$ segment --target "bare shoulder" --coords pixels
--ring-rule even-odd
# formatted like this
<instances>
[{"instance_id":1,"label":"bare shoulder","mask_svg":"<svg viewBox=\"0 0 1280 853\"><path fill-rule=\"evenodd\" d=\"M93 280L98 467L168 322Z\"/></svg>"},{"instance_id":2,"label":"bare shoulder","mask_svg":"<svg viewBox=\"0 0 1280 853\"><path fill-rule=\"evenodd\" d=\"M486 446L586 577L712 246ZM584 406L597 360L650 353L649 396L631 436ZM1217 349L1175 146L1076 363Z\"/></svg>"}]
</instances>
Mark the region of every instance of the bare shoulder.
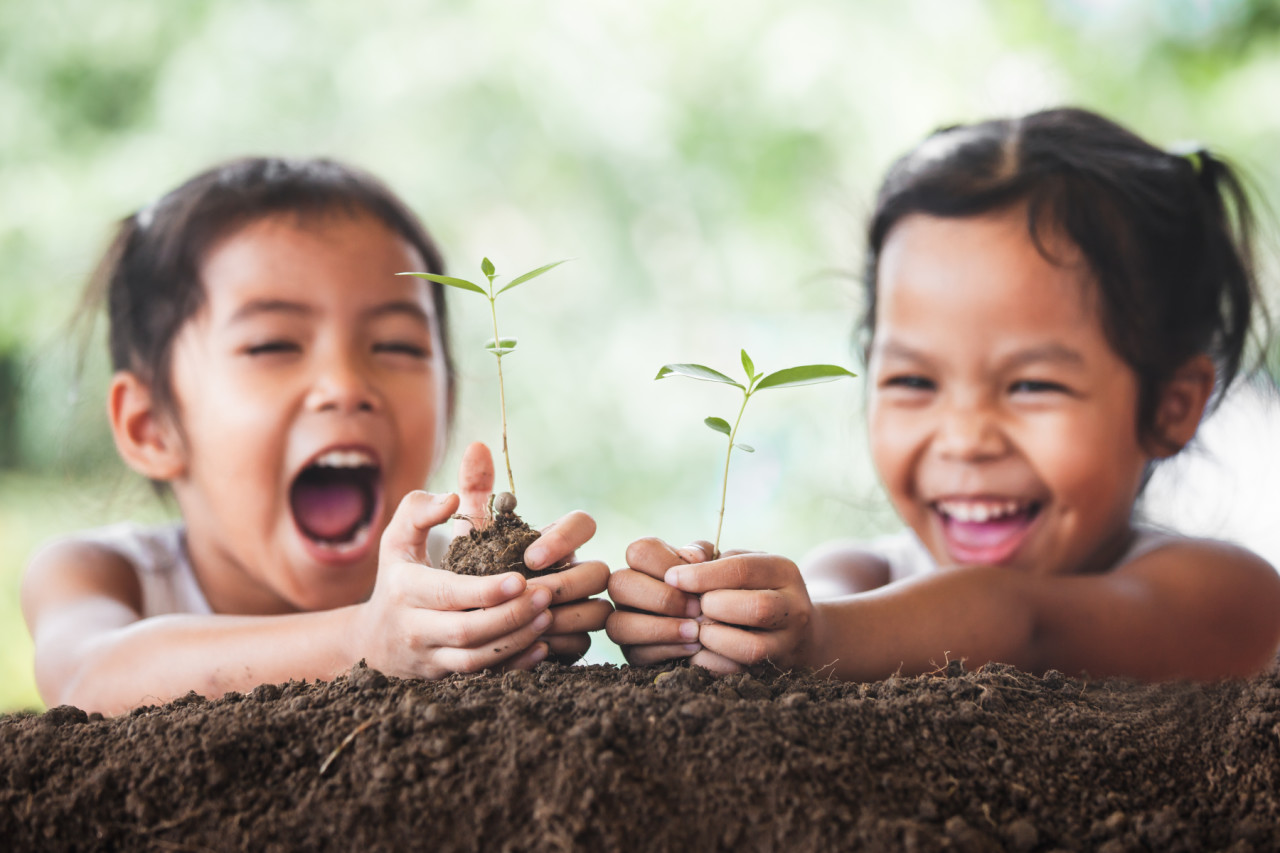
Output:
<instances>
[{"instance_id":1,"label":"bare shoulder","mask_svg":"<svg viewBox=\"0 0 1280 853\"><path fill-rule=\"evenodd\" d=\"M866 549L865 544L855 539L840 539L818 546L805 557L801 566L801 571L812 598L828 598L876 589L887 584L890 579L890 566L883 557Z\"/></svg>"},{"instance_id":2,"label":"bare shoulder","mask_svg":"<svg viewBox=\"0 0 1280 853\"><path fill-rule=\"evenodd\" d=\"M1134 576L1157 577L1163 575L1173 580L1198 578L1209 585L1239 585L1254 586L1280 594L1280 573L1265 559L1246 548L1224 541L1204 538L1172 537L1170 540L1117 567L1114 572L1117 577Z\"/></svg>"},{"instance_id":3,"label":"bare shoulder","mask_svg":"<svg viewBox=\"0 0 1280 853\"><path fill-rule=\"evenodd\" d=\"M126 558L114 551L96 543L69 538L52 541L40 548L29 561L22 580L21 593L22 610L29 626L33 628L40 615L52 609L96 599L109 599L125 606L140 618L142 607L142 590L136 571Z\"/></svg>"}]
</instances>

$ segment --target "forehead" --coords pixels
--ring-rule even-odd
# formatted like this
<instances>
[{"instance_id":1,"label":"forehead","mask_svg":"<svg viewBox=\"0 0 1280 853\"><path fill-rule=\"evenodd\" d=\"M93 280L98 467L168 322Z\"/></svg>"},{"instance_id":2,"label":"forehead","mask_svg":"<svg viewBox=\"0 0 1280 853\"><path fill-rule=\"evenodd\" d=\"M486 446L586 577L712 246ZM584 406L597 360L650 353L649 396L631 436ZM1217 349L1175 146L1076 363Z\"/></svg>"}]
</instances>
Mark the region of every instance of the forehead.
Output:
<instances>
[{"instance_id":1,"label":"forehead","mask_svg":"<svg viewBox=\"0 0 1280 853\"><path fill-rule=\"evenodd\" d=\"M1044 229L1041 248L1031 239L1024 208L1018 207L987 215L955 218L916 214L905 217L888 233L877 268L876 337L915 326L928 326L933 334L977 334L1010 333L1017 330L1051 332L1085 331L1101 333L1095 287L1079 252L1067 239L1050 229Z\"/></svg>"},{"instance_id":2,"label":"forehead","mask_svg":"<svg viewBox=\"0 0 1280 853\"><path fill-rule=\"evenodd\" d=\"M320 305L328 303L370 303L392 299L417 301L430 313L431 305L429 286L418 278L396 275L401 272L424 269L425 262L413 245L371 214L337 211L301 216L293 213L277 214L251 220L217 239L205 253L200 265L200 276L207 302L215 315L235 310L235 306L249 300L277 299Z\"/></svg>"}]
</instances>

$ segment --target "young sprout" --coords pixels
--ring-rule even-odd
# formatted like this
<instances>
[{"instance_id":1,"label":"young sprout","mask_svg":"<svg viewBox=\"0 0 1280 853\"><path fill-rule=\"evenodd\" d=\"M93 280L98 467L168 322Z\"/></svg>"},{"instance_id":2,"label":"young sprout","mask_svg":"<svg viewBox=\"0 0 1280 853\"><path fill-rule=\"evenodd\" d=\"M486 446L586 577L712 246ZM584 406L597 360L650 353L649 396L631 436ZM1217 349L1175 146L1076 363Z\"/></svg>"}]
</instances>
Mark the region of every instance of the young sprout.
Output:
<instances>
[{"instance_id":1,"label":"young sprout","mask_svg":"<svg viewBox=\"0 0 1280 853\"><path fill-rule=\"evenodd\" d=\"M729 466L732 452L736 448L746 452L754 452L754 448L735 439L748 401L758 391L828 382L857 375L842 367L828 364L805 365L783 369L769 374L757 373L750 357L744 348L741 352L741 360L748 382L744 385L717 371L703 365L691 364L667 364L660 369L655 380L674 375L734 386L743 392L741 407L732 426L724 419L716 417L706 417L703 422L713 430L728 436L728 442L713 557L719 558L719 546L726 500Z\"/></svg>"},{"instance_id":2,"label":"young sprout","mask_svg":"<svg viewBox=\"0 0 1280 853\"><path fill-rule=\"evenodd\" d=\"M502 448L511 494L514 498L515 489L508 447L505 396L502 371L502 358L516 348L517 338L504 338L499 335L496 311L496 300L499 295L545 273L566 261L554 262L525 273L508 282L495 291L495 280L499 277L492 262L486 256L481 263L481 270L487 280L487 288L473 282L460 278L424 272L408 272L399 274L413 276L444 285L481 294L487 299L490 305L494 337L485 344L485 348L497 358L497 366L502 428Z\"/></svg>"}]
</instances>

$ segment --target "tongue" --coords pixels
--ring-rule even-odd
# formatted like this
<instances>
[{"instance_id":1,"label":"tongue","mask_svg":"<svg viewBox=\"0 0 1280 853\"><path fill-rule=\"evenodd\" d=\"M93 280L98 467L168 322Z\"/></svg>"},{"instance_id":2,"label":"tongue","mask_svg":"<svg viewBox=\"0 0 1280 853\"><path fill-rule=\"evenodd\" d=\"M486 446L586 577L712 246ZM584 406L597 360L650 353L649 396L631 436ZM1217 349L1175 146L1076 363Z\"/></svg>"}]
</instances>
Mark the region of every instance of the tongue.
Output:
<instances>
[{"instance_id":1,"label":"tongue","mask_svg":"<svg viewBox=\"0 0 1280 853\"><path fill-rule=\"evenodd\" d=\"M317 539L333 541L342 541L350 538L358 524L363 520L366 510L366 497L363 489L354 482L298 482L293 495L293 509L298 525L307 535Z\"/></svg>"}]
</instances>

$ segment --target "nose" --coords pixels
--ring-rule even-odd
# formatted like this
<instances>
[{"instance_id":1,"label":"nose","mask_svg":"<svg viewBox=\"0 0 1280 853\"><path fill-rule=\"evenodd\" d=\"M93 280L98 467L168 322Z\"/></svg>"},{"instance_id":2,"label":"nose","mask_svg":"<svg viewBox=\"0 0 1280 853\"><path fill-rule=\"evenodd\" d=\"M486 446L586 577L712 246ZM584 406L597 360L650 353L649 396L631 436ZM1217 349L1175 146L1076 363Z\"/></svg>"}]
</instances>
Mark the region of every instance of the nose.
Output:
<instances>
[{"instance_id":1,"label":"nose","mask_svg":"<svg viewBox=\"0 0 1280 853\"><path fill-rule=\"evenodd\" d=\"M966 401L953 401L944 406L934 442L934 450L944 458L968 462L981 461L998 457L1006 452L1008 445L996 414L982 401L970 400Z\"/></svg>"},{"instance_id":2,"label":"nose","mask_svg":"<svg viewBox=\"0 0 1280 853\"><path fill-rule=\"evenodd\" d=\"M307 404L312 411L332 411L342 413L371 412L377 408L377 394L364 366L356 355L344 352L332 352L319 359L308 395Z\"/></svg>"}]
</instances>

